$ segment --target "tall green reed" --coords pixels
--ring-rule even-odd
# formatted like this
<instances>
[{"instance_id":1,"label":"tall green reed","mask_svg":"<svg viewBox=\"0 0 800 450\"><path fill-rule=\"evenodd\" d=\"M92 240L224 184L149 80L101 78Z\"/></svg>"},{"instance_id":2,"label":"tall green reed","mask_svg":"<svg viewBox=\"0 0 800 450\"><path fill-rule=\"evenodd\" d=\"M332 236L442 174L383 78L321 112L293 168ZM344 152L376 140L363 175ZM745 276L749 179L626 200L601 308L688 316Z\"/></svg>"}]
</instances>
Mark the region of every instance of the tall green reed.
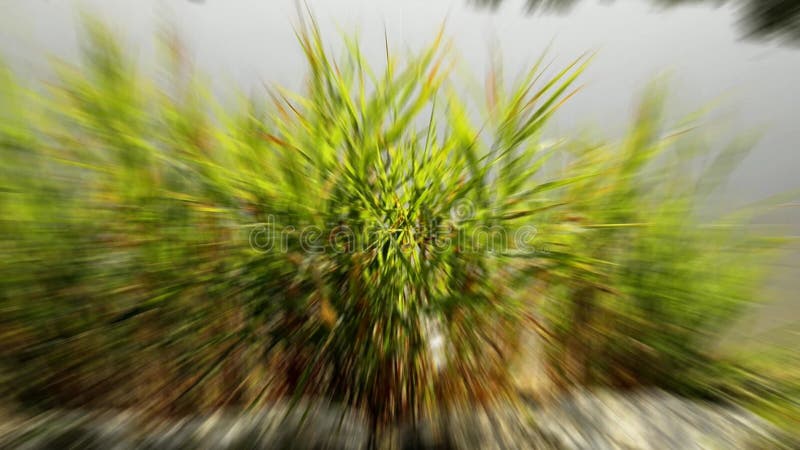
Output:
<instances>
[{"instance_id":1,"label":"tall green reed","mask_svg":"<svg viewBox=\"0 0 800 450\"><path fill-rule=\"evenodd\" d=\"M345 54L335 59L325 47L314 19L299 26L296 34L310 70L304 92L271 89L270 102L246 101L234 112L218 106L195 77L184 75L157 87L140 73L105 27L89 20L82 66L58 66L59 80L42 93L8 80L3 91L22 100L4 103L15 122L3 129L4 172L3 277L4 328L3 371L17 401L45 406L93 405L138 406L171 413L232 404L254 407L275 396L320 396L359 408L377 425L415 417L454 402L484 402L508 392L507 365L525 316L525 300L508 288L525 276L512 261L533 256L531 223L539 213L556 206L542 195L571 181L545 178L539 171L550 151L540 141L542 127L571 92L571 86L586 64L583 57L543 82L540 62L509 89L502 86L501 77L491 77L485 119L474 124L471 109L449 80L453 58L441 33L428 49L402 60L388 50L385 68L378 72L366 64L356 41L347 37ZM167 40L173 74L182 73L180 47Z\"/></svg>"},{"instance_id":2,"label":"tall green reed","mask_svg":"<svg viewBox=\"0 0 800 450\"><path fill-rule=\"evenodd\" d=\"M755 236L747 229L748 211L707 224L699 213L705 197L744 154L738 144L716 155L682 130L664 132L659 91L646 98L627 137L621 143L553 145L542 139L543 129L557 109L577 91L573 86L588 61L584 56L552 74L541 60L509 87L498 69L487 78L484 102L466 101L450 70L457 62L441 32L425 50L402 59L386 48L386 62L379 70L367 64L356 39L345 38L343 55L335 56L326 48L317 25L310 16L296 30L309 72L301 92L271 87L262 98L240 99L234 108L220 106L191 66L174 34L162 38L168 76L156 83L141 72L104 25L88 20L81 66L57 65L57 81L31 90L5 70L0 81L0 150L3 154L0 283L0 372L4 397L31 407L135 407L157 413L186 413L226 406L256 408L276 398L320 397L360 409L377 427L434 413L440 409L513 397L508 368L518 349L520 332L536 323L543 336L551 376L565 384L657 385L695 393L707 387L686 374L706 368L720 334L758 294L760 275L778 241ZM557 172L549 161L558 152L569 155L565 171ZM702 175L692 176L698 158L717 156Z\"/></svg>"},{"instance_id":3,"label":"tall green reed","mask_svg":"<svg viewBox=\"0 0 800 450\"><path fill-rule=\"evenodd\" d=\"M576 144L566 171L599 174L568 185L559 195L565 206L552 214L548 221L552 226L546 236L556 264L550 271L542 308L551 336L546 347L553 376L565 384L597 384L622 386L655 385L694 395L715 396L713 374L721 340L745 313L751 313L752 307L767 300L761 289L780 249L789 241L774 230L764 233L754 231L753 220L791 198L791 192L741 209L711 215L708 211L720 197L720 191L751 148L755 134L734 136L720 148L703 140L694 115L670 128L664 118L665 87L654 85L646 92L627 135L618 143Z\"/></svg>"}]
</instances>

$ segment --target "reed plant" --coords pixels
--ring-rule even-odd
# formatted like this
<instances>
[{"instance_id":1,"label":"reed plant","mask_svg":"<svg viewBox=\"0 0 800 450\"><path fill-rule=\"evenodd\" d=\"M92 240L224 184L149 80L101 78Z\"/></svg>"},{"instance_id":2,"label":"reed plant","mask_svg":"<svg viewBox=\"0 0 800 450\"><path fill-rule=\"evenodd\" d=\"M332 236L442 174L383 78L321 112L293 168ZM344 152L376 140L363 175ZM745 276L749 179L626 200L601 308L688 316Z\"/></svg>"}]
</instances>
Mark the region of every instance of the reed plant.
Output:
<instances>
[{"instance_id":1,"label":"reed plant","mask_svg":"<svg viewBox=\"0 0 800 450\"><path fill-rule=\"evenodd\" d=\"M459 85L452 69L458 62L441 32L425 50L402 57L387 47L381 68L367 64L356 38L344 37L342 55L333 55L312 16L304 16L295 32L309 72L300 92L272 86L262 96L219 103L195 71L174 33L162 35L163 76L153 77L140 70L106 26L87 19L81 65L56 64L52 81L30 85L4 69L0 81L0 324L0 378L3 397L29 408L80 407L133 407L156 414L185 414L225 407L256 409L277 398L322 398L363 412L375 429L443 411L514 398L508 367L519 349L521 332L535 325L543 336L551 376L565 384L654 385L700 393L705 385L686 375L705 368L719 334L756 298L767 255L781 242L756 236L746 226L751 210L710 223L700 215L703 201L743 155L739 141L718 154L697 143L686 130L663 131L659 91L645 98L628 136L619 144L543 139L545 127L558 108L578 90L573 86L589 60L583 56L555 71L541 59L512 83L496 68L475 101ZM566 155L564 171L549 162L554 155ZM697 160L715 157L696 177Z\"/></svg>"}]
</instances>

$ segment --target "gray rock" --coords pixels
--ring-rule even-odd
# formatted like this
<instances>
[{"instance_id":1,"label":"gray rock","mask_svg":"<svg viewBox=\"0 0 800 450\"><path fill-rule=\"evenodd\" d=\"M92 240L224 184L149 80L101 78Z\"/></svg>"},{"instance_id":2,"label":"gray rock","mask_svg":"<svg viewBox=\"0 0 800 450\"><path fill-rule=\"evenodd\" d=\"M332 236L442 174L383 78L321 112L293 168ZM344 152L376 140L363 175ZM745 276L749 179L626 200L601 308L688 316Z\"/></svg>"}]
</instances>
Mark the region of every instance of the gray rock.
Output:
<instances>
[{"instance_id":1,"label":"gray rock","mask_svg":"<svg viewBox=\"0 0 800 450\"><path fill-rule=\"evenodd\" d=\"M455 410L435 420L427 420L383 432L377 441L382 448L541 449L739 449L799 448L763 420L739 408L684 399L658 390L647 390L623 393L605 390L589 391L583 390L557 398L546 406L506 405L485 409ZM368 427L361 416L330 405L316 405L308 410L302 405L291 411L285 403L276 405L258 413L237 415L221 413L149 426L135 414L127 412L108 413L90 412L51 412L32 419L5 419L0 426L0 448L43 449L255 449L307 448L356 449L367 448L369 441Z\"/></svg>"},{"instance_id":2,"label":"gray rock","mask_svg":"<svg viewBox=\"0 0 800 450\"><path fill-rule=\"evenodd\" d=\"M555 400L554 404L533 412L537 426L542 432L555 437L562 449L704 449L791 448L790 442L767 422L740 408L687 400L656 389L627 393L608 391L578 391Z\"/></svg>"}]
</instances>

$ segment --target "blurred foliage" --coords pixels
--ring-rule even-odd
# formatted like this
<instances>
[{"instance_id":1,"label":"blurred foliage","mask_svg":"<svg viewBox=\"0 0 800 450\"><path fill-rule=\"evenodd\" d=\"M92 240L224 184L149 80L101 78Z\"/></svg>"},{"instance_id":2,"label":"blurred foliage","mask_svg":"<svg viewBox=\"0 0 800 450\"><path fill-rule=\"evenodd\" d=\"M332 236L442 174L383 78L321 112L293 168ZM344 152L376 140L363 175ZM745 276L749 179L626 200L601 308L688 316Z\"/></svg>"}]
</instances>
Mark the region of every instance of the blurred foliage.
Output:
<instances>
[{"instance_id":1,"label":"blurred foliage","mask_svg":"<svg viewBox=\"0 0 800 450\"><path fill-rule=\"evenodd\" d=\"M570 383L653 384L686 391L686 374L706 367L718 336L758 294L766 259L781 241L754 237L745 226L754 211L744 211L710 224L699 220L697 208L744 154L741 140L719 153L703 173L693 177L692 162L713 153L685 132L665 133L661 127L661 90L647 96L626 140L619 144L592 144L573 139L563 148L541 138L543 128L556 109L575 92L573 84L589 60L583 56L551 75L542 59L510 86L499 67L486 79L485 100L469 101L450 76L454 60L441 33L425 51L401 59L387 49L384 69L368 67L355 39L345 37L343 55L335 58L322 41L318 27L309 16L296 30L309 70L304 92L270 89L266 98L240 99L235 107L223 108L209 93L174 33L161 36L165 74L156 83L140 72L105 26L87 19L82 65L57 64L57 80L30 88L4 69L0 81L0 209L0 396L27 407L134 407L158 414L183 414L229 406L256 408L277 397L317 396L355 407L371 418L373 427L415 418L452 405L485 403L511 395L507 365L517 353L519 331L535 322L545 338L552 377ZM547 160L558 152L570 155L568 168L559 173Z\"/></svg>"},{"instance_id":2,"label":"blurred foliage","mask_svg":"<svg viewBox=\"0 0 800 450\"><path fill-rule=\"evenodd\" d=\"M713 195L747 153L755 137L738 136L720 150L702 141L692 126L693 116L666 130L662 107L666 91L657 85L648 91L641 103L630 131L619 143L576 144L566 173L602 173L571 184L562 191L564 206L548 218L547 247L558 256L559 264L548 270L543 311L549 330L549 356L554 378L566 383L630 386L645 384L657 385L689 395L713 396L705 380L693 374L712 370L720 337L752 304L765 296L759 290L777 252L788 240L756 234L747 226L757 215L789 198L791 193L710 220L704 210L715 201Z\"/></svg>"},{"instance_id":3,"label":"blurred foliage","mask_svg":"<svg viewBox=\"0 0 800 450\"><path fill-rule=\"evenodd\" d=\"M778 37L796 41L800 38L800 0L650 0L650 3L663 7L672 7L697 4L708 4L715 7L728 3L735 5L738 9L745 34L749 37L770 39ZM563 13L568 11L580 2L580 0L525 0L525 8L528 13L542 11ZM505 0L470 0L475 4L487 7L496 8Z\"/></svg>"},{"instance_id":4,"label":"blurred foliage","mask_svg":"<svg viewBox=\"0 0 800 450\"><path fill-rule=\"evenodd\" d=\"M441 36L428 49L403 61L388 52L386 69L379 74L365 64L356 41L347 37L345 55L335 59L324 47L316 24L302 24L297 35L310 70L304 94L271 89L271 103L245 100L232 112L220 107L184 65L187 58L173 35L163 38L169 79L163 87L147 82L105 27L89 20L82 66L58 65L59 80L42 91L24 89L7 75L4 79L3 132L2 348L0 352L5 394L25 404L40 406L137 406L171 414L234 404L253 407L277 395L317 395L358 407L378 423L399 420L459 399L489 401L507 388L505 362L513 352L523 301L504 291L515 230L548 205L535 196L564 184L535 177L542 147L536 138L586 63L580 59L536 88L540 64L508 92L495 85L485 133L469 121L467 106L446 79L453 61ZM502 225L497 243L489 230Z\"/></svg>"}]
</instances>

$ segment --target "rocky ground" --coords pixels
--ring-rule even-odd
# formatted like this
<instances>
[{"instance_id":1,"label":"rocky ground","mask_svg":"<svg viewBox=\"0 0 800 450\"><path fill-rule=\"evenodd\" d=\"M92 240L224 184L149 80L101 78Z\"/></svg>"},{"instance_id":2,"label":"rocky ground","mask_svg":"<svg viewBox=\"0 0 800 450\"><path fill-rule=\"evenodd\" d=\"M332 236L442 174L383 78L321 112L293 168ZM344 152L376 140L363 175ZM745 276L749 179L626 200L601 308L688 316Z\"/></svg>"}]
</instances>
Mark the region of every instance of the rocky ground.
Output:
<instances>
[{"instance_id":1,"label":"rocky ground","mask_svg":"<svg viewBox=\"0 0 800 450\"><path fill-rule=\"evenodd\" d=\"M414 427L401 427L383 434L376 442L383 448L633 449L743 449L800 448L761 419L738 408L686 400L655 389L630 393L603 391L581 391L556 399L547 406L499 407L489 411L455 412L443 420L423 422ZM0 448L45 449L129 449L134 448L167 449L333 448L338 449L359 449L368 447L369 437L365 423L354 414L342 414L332 407L316 407L302 420L305 408L299 408L287 415L287 405L277 405L267 411L241 416L219 414L150 426L134 414L126 412L108 413L54 412L27 419L5 417L0 426Z\"/></svg>"}]
</instances>

